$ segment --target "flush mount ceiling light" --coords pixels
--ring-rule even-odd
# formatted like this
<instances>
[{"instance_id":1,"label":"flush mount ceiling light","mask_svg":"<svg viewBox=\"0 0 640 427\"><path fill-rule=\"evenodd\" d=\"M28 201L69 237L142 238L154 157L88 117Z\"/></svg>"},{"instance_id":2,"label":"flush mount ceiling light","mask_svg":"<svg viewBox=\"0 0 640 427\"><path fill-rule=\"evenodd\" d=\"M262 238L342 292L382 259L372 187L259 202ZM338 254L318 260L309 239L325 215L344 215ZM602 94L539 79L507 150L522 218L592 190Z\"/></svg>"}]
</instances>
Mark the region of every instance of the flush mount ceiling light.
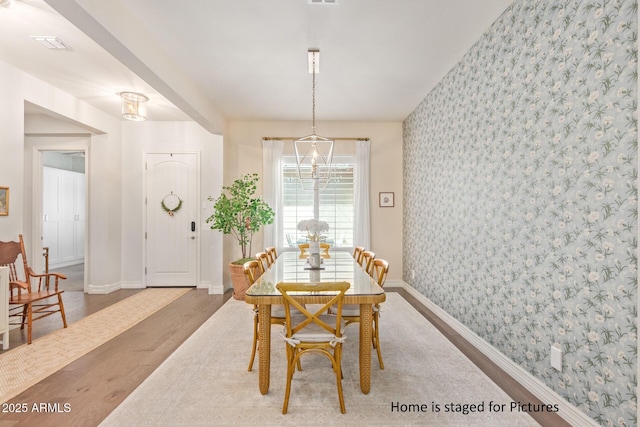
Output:
<instances>
[{"instance_id":1,"label":"flush mount ceiling light","mask_svg":"<svg viewBox=\"0 0 640 427\"><path fill-rule=\"evenodd\" d=\"M122 117L127 120L138 121L144 121L146 118L146 113L147 111L146 104L150 98L142 94L133 92L122 92L119 94L122 99Z\"/></svg>"},{"instance_id":2,"label":"flush mount ceiling light","mask_svg":"<svg viewBox=\"0 0 640 427\"><path fill-rule=\"evenodd\" d=\"M316 135L315 130L315 77L319 69L319 49L308 49L309 67L309 71L312 75L312 134L294 141L294 147L296 155L299 179L304 190L313 190L317 193L321 186L324 189L330 180L332 159L334 143L333 140Z\"/></svg>"},{"instance_id":3,"label":"flush mount ceiling light","mask_svg":"<svg viewBox=\"0 0 640 427\"><path fill-rule=\"evenodd\" d=\"M53 36L29 36L33 39L37 41L49 49L68 50L69 48L64 42L57 37Z\"/></svg>"}]
</instances>

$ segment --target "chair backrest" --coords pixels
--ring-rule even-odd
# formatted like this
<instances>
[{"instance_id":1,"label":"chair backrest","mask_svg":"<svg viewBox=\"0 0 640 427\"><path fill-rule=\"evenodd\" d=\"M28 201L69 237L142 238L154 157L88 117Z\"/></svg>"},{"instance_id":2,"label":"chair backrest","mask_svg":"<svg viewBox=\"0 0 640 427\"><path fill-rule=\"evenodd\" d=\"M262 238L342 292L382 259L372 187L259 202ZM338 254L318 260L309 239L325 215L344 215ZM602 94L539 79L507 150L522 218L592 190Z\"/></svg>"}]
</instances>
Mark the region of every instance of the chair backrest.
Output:
<instances>
[{"instance_id":1,"label":"chair backrest","mask_svg":"<svg viewBox=\"0 0 640 427\"><path fill-rule=\"evenodd\" d=\"M327 243L320 243L319 245L321 252L322 252L326 255L329 255L329 249L331 248L331 244Z\"/></svg>"},{"instance_id":2,"label":"chair backrest","mask_svg":"<svg viewBox=\"0 0 640 427\"><path fill-rule=\"evenodd\" d=\"M270 258L266 252L258 252L260 253L256 253L255 257L259 262L262 274L263 273L271 266Z\"/></svg>"},{"instance_id":3,"label":"chair backrest","mask_svg":"<svg viewBox=\"0 0 640 427\"><path fill-rule=\"evenodd\" d=\"M279 283L276 287L282 295L284 299L286 322L286 333L289 338L303 329L308 325L315 324L338 337L342 337L341 325L343 298L345 293L350 287L349 282L325 282L321 283ZM318 304L305 306L296 299L295 292L336 292L328 302L318 309ZM319 317L331 308L335 316L335 325L327 323ZM304 320L296 323L295 327L292 327L291 314L293 310L296 310L296 315L302 314L306 317ZM313 307L313 312L309 312L308 308Z\"/></svg>"},{"instance_id":4,"label":"chair backrest","mask_svg":"<svg viewBox=\"0 0 640 427\"><path fill-rule=\"evenodd\" d=\"M372 265L370 273L371 277L375 280L379 286L383 287L388 273L389 267L389 262L383 259L373 259Z\"/></svg>"},{"instance_id":5,"label":"chair backrest","mask_svg":"<svg viewBox=\"0 0 640 427\"><path fill-rule=\"evenodd\" d=\"M356 246L354 249L353 257L360 265L362 255L365 249L364 247L360 246Z\"/></svg>"},{"instance_id":6,"label":"chair backrest","mask_svg":"<svg viewBox=\"0 0 640 427\"><path fill-rule=\"evenodd\" d=\"M309 256L309 252L310 244L308 243L302 243L304 244L299 244L298 246L300 250L300 257L304 257ZM331 247L331 244L327 243L319 243L319 245L320 251L323 256L328 257L329 255L329 251Z\"/></svg>"},{"instance_id":7,"label":"chair backrest","mask_svg":"<svg viewBox=\"0 0 640 427\"><path fill-rule=\"evenodd\" d=\"M275 247L269 247L265 248L265 251L268 255L272 264L274 263L278 255Z\"/></svg>"},{"instance_id":8,"label":"chair backrest","mask_svg":"<svg viewBox=\"0 0 640 427\"><path fill-rule=\"evenodd\" d=\"M371 251L367 251L365 250L362 255L360 264L363 269L368 273L370 274L371 268L373 261L375 258L375 253Z\"/></svg>"},{"instance_id":9,"label":"chair backrest","mask_svg":"<svg viewBox=\"0 0 640 427\"><path fill-rule=\"evenodd\" d=\"M298 246L300 250L300 256L307 256L309 255L308 252L307 252L310 246L309 243L302 243L304 244L299 244Z\"/></svg>"},{"instance_id":10,"label":"chair backrest","mask_svg":"<svg viewBox=\"0 0 640 427\"><path fill-rule=\"evenodd\" d=\"M260 276L260 262L257 260L252 260L244 263L243 266L243 270L246 278L249 285L252 285Z\"/></svg>"},{"instance_id":11,"label":"chair backrest","mask_svg":"<svg viewBox=\"0 0 640 427\"><path fill-rule=\"evenodd\" d=\"M22 235L20 233L19 237L19 241L0 242L0 266L5 266L9 268L9 281L21 281L28 282L29 275L28 274L28 268ZM18 267L16 266L19 256L22 256L24 272L24 276L20 278L18 271Z\"/></svg>"}]
</instances>

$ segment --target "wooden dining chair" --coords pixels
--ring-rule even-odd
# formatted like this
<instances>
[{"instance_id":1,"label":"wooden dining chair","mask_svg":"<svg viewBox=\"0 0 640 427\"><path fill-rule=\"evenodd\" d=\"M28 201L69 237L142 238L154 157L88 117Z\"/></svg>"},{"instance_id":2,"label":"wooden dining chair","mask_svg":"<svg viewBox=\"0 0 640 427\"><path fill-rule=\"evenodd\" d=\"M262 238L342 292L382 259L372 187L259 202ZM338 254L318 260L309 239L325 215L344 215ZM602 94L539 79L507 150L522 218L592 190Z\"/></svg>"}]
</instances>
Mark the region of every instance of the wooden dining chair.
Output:
<instances>
[{"instance_id":1,"label":"wooden dining chair","mask_svg":"<svg viewBox=\"0 0 640 427\"><path fill-rule=\"evenodd\" d=\"M254 284L261 274L261 267L262 262L258 260L253 260L243 263L243 269L246 279L250 286ZM254 314L253 337L252 351L248 367L248 371L252 370L256 352L258 350L259 330L258 308L256 304L253 307ZM282 316L282 322L284 322L284 316ZM274 320L272 316L272 324Z\"/></svg>"},{"instance_id":2,"label":"wooden dining chair","mask_svg":"<svg viewBox=\"0 0 640 427\"><path fill-rule=\"evenodd\" d=\"M365 249L363 246L356 246L354 249L353 257L360 265L362 255Z\"/></svg>"},{"instance_id":3,"label":"wooden dining chair","mask_svg":"<svg viewBox=\"0 0 640 427\"><path fill-rule=\"evenodd\" d=\"M311 244L307 243L302 243L304 244L299 244L298 246L300 250L300 258L305 258L309 256L310 254L309 249ZM319 245L321 257L327 258L330 256L329 251L331 247L331 244L325 243L320 243Z\"/></svg>"},{"instance_id":4,"label":"wooden dining chair","mask_svg":"<svg viewBox=\"0 0 640 427\"><path fill-rule=\"evenodd\" d=\"M277 251L275 247L267 247L266 249L265 247L265 252L268 254L270 261L271 264L273 264L278 256L277 253Z\"/></svg>"},{"instance_id":5,"label":"wooden dining chair","mask_svg":"<svg viewBox=\"0 0 640 427\"><path fill-rule=\"evenodd\" d=\"M371 251L365 250L362 254L361 258L361 262L359 263L363 269L368 274L370 274L372 263L375 258L375 253Z\"/></svg>"},{"instance_id":6,"label":"wooden dining chair","mask_svg":"<svg viewBox=\"0 0 640 427\"><path fill-rule=\"evenodd\" d=\"M372 320L373 325L372 338L372 346L376 349L381 370L385 370L380 348L379 329L380 305L377 303L372 306L373 311ZM380 259L375 259L372 261L371 276L381 288L383 287L389 270L389 264L386 260ZM356 304L345 304L343 308L343 318L347 325L360 322L360 307Z\"/></svg>"},{"instance_id":7,"label":"wooden dining chair","mask_svg":"<svg viewBox=\"0 0 640 427\"><path fill-rule=\"evenodd\" d=\"M346 413L342 388L342 370L341 366L342 346L345 338L343 334L344 324L342 317L342 308L344 295L351 285L347 282L325 283L279 283L276 287L281 293L284 299L286 321L284 328L287 364L287 379L285 395L282 413L287 413L293 375L302 355L314 353L322 354L330 360L335 374L337 386L341 412ZM318 310L317 305L313 305L313 312L308 311L306 307L296 300L295 293L301 291L309 292L310 290L320 292L339 292ZM329 315L328 310L333 306L337 307L335 315ZM297 311L303 315L296 315Z\"/></svg>"},{"instance_id":8,"label":"wooden dining chair","mask_svg":"<svg viewBox=\"0 0 640 427\"><path fill-rule=\"evenodd\" d=\"M259 265L261 273L264 273L271 265L270 259L267 253L265 252L260 252L256 253L255 258L259 261Z\"/></svg>"},{"instance_id":9,"label":"wooden dining chair","mask_svg":"<svg viewBox=\"0 0 640 427\"><path fill-rule=\"evenodd\" d=\"M331 247L331 244L327 243L321 243L319 244L321 256L325 257L329 257L329 251Z\"/></svg>"},{"instance_id":10,"label":"wooden dining chair","mask_svg":"<svg viewBox=\"0 0 640 427\"><path fill-rule=\"evenodd\" d=\"M34 321L59 312L62 318L63 328L67 327L66 319L62 297L63 290L59 289L59 280L67 279L64 275L57 273L35 274L28 264L23 238L20 233L18 242L0 242L0 266L9 266L9 325L20 325L22 330L27 325L27 344L32 344L32 330ZM24 274L22 278L18 272L18 257L22 258ZM37 279L37 288L33 285Z\"/></svg>"},{"instance_id":11,"label":"wooden dining chair","mask_svg":"<svg viewBox=\"0 0 640 427\"><path fill-rule=\"evenodd\" d=\"M310 247L309 243L301 243L303 244L298 244L298 247L300 251L300 258L303 258L309 256L309 247Z\"/></svg>"},{"instance_id":12,"label":"wooden dining chair","mask_svg":"<svg viewBox=\"0 0 640 427\"><path fill-rule=\"evenodd\" d=\"M258 260L252 260L243 264L244 273L249 285L253 285L263 272L260 265L263 263ZM256 304L253 307L254 314L253 337L252 351L248 367L248 371L252 371L256 353L259 349L259 325L258 308ZM284 306L281 304L275 304L271 306L271 324L284 324L285 319Z\"/></svg>"}]
</instances>

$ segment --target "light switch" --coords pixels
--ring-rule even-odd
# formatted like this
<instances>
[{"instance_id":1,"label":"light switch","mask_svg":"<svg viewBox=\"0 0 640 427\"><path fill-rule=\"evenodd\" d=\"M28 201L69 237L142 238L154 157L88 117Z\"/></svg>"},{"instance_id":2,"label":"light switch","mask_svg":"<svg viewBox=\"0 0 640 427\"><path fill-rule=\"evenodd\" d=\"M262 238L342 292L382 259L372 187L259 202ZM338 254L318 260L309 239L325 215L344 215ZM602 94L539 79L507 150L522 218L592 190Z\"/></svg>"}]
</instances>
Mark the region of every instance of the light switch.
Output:
<instances>
[{"instance_id":1,"label":"light switch","mask_svg":"<svg viewBox=\"0 0 640 427\"><path fill-rule=\"evenodd\" d=\"M551 348L551 366L557 370L562 372L562 351L560 347L556 345L552 345Z\"/></svg>"}]
</instances>

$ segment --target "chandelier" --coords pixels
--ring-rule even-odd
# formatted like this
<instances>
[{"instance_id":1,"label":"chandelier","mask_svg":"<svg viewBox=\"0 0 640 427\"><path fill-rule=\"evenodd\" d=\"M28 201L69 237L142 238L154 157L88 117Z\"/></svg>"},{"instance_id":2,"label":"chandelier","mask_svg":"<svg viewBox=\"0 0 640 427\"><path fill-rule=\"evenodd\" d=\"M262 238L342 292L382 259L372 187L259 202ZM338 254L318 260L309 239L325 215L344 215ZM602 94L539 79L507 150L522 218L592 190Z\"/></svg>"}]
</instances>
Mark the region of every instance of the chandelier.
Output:
<instances>
[{"instance_id":1,"label":"chandelier","mask_svg":"<svg viewBox=\"0 0 640 427\"><path fill-rule=\"evenodd\" d=\"M319 49L308 49L308 55L309 67L312 74L312 134L301 138L294 141L294 147L296 155L298 174L301 183L304 190L315 190L324 189L330 180L332 158L333 154L334 140L323 137L316 134L315 123L315 91L316 85L315 78L319 68Z\"/></svg>"}]
</instances>

